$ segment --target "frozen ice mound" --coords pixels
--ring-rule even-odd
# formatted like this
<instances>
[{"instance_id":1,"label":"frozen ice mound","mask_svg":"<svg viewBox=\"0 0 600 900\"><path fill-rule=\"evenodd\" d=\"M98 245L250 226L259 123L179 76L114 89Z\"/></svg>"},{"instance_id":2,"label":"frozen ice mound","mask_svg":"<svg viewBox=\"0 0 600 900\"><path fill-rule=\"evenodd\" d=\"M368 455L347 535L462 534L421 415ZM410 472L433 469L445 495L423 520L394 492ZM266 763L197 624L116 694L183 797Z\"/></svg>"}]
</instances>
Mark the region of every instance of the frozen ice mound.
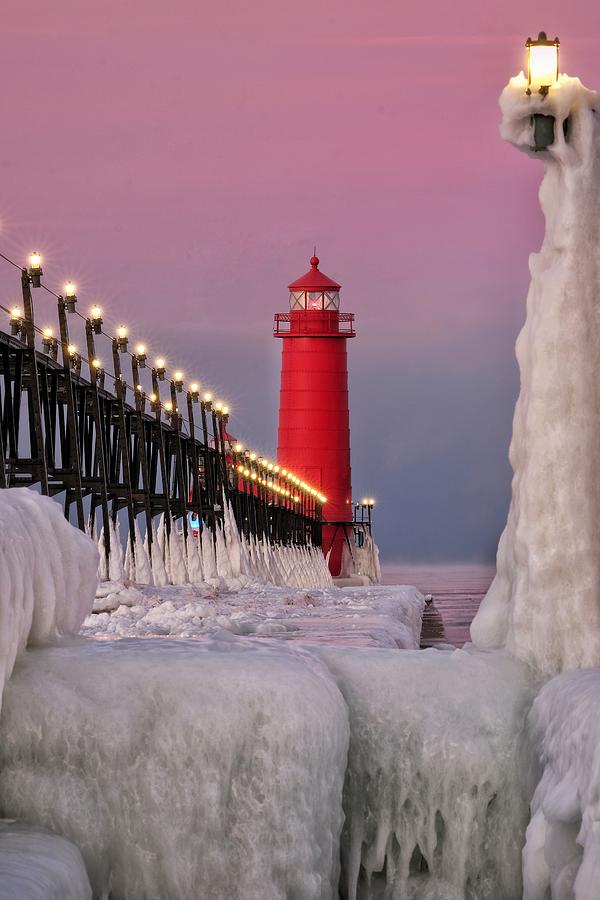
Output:
<instances>
[{"instance_id":1,"label":"frozen ice mound","mask_svg":"<svg viewBox=\"0 0 600 900\"><path fill-rule=\"evenodd\" d=\"M80 847L95 895L107 891L116 900L195 900L199 897L283 900L331 900L339 877L339 838L343 821L342 792L348 745L348 713L336 684L318 660L286 645L256 644L225 634L222 639L197 641L147 640L98 641L78 639L23 654L6 689L0 729L0 813L65 835Z\"/></svg>"},{"instance_id":2,"label":"frozen ice mound","mask_svg":"<svg viewBox=\"0 0 600 900\"><path fill-rule=\"evenodd\" d=\"M329 647L318 652L336 679L349 708L351 738L344 801L346 821L342 838L342 897L352 900L423 898L450 900L514 900L521 896L521 853L535 779L525 722L535 690L529 668L505 654L471 650L439 651L346 650Z\"/></svg>"},{"instance_id":3,"label":"frozen ice mound","mask_svg":"<svg viewBox=\"0 0 600 900\"><path fill-rule=\"evenodd\" d=\"M191 638L214 634L226 628L235 634L268 637L277 635L280 639L308 644L341 644L351 646L383 646L414 649L419 647L424 599L415 588L407 586L374 586L355 588L302 591L256 583L235 591L212 589L207 585L189 585L119 589L118 585L102 586L104 612L91 614L84 622L82 632L85 636L106 637L145 637L166 635Z\"/></svg>"},{"instance_id":4,"label":"frozen ice mound","mask_svg":"<svg viewBox=\"0 0 600 900\"><path fill-rule=\"evenodd\" d=\"M597 900L600 893L600 668L563 673L546 684L535 699L529 719L532 735L538 747L543 773L534 795L524 854L524 900Z\"/></svg>"},{"instance_id":5,"label":"frozen ice mound","mask_svg":"<svg viewBox=\"0 0 600 900\"><path fill-rule=\"evenodd\" d=\"M27 488L0 489L0 704L4 684L10 676L17 654L28 644L43 644L61 635L76 633L87 615L91 612L97 580L98 553L92 541L66 521L58 503Z\"/></svg>"},{"instance_id":6,"label":"frozen ice mound","mask_svg":"<svg viewBox=\"0 0 600 900\"><path fill-rule=\"evenodd\" d=\"M539 198L545 219L545 233L541 250L530 257L531 280L527 300L527 318L516 345L521 387L514 415L510 459L514 474L508 521L498 547L497 575L470 628L473 641L481 647L504 647L548 676L573 668L600 665L600 481L597 470L600 435L600 330L597 326L600 276L600 123L597 93L587 90L578 79L563 75L545 98L536 93L526 95L526 81L522 74L503 89L501 136L545 165ZM555 117L555 141L545 152L533 153L532 117L535 113Z\"/></svg>"},{"instance_id":7,"label":"frozen ice mound","mask_svg":"<svg viewBox=\"0 0 600 900\"><path fill-rule=\"evenodd\" d=\"M18 825L0 823L0 900L91 900L92 893L81 855L77 847L65 839L56 835L31 830Z\"/></svg>"}]
</instances>

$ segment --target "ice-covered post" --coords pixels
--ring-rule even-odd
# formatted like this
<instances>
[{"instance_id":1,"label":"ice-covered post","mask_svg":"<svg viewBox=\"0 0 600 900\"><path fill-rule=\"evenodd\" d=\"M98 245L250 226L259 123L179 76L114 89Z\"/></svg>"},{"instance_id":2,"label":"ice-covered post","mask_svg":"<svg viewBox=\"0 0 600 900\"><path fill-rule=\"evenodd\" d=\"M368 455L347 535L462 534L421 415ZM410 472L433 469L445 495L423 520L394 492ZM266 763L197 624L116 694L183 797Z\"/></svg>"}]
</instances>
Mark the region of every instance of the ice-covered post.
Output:
<instances>
[{"instance_id":1,"label":"ice-covered post","mask_svg":"<svg viewBox=\"0 0 600 900\"><path fill-rule=\"evenodd\" d=\"M600 665L600 123L597 93L587 90L577 78L556 74L549 84L538 84L522 74L512 79L500 97L502 137L545 165L539 198L547 226L541 250L530 258L531 281L528 295L526 321L515 346L522 384L514 415L510 459L514 473L508 522L499 543L496 577L470 630L478 646L503 646L547 674L568 668ZM546 117L541 132L538 116Z\"/></svg>"}]
</instances>

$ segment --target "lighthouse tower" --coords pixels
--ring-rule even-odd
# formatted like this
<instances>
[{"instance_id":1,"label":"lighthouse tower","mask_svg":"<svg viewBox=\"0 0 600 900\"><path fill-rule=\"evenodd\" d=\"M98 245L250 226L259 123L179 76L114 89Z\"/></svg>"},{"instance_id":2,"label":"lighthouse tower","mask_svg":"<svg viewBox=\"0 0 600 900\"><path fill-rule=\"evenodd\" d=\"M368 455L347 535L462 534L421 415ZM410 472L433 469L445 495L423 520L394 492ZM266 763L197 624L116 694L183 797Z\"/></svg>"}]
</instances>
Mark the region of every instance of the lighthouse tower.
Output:
<instances>
[{"instance_id":1,"label":"lighthouse tower","mask_svg":"<svg viewBox=\"0 0 600 900\"><path fill-rule=\"evenodd\" d=\"M312 256L309 271L289 285L290 312L275 314L274 336L282 339L282 358L278 442L278 461L321 491L328 498L324 508L324 520L329 523L323 530L323 550L330 553L330 569L333 576L340 574L343 547L353 512L351 482L347 352L347 339L355 336L354 314L340 312L339 285L319 270L319 258Z\"/></svg>"}]
</instances>

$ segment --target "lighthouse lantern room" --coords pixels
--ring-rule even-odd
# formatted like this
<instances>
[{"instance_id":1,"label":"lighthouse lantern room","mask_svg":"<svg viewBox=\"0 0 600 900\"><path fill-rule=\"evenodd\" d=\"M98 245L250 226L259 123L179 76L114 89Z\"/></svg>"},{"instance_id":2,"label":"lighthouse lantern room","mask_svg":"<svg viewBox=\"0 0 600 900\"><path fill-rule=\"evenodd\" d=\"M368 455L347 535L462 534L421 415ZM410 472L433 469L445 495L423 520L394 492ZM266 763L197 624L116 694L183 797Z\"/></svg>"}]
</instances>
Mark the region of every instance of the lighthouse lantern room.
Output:
<instances>
[{"instance_id":1,"label":"lighthouse lantern room","mask_svg":"<svg viewBox=\"0 0 600 900\"><path fill-rule=\"evenodd\" d=\"M348 389L347 339L355 336L353 314L340 312L340 285L319 270L319 259L314 255L310 261L311 269L289 285L290 312L275 314L274 336L283 339L278 439L278 461L318 488L327 499L324 509L323 550L330 555L329 565L333 576L340 574L344 544L352 533L352 507Z\"/></svg>"}]
</instances>

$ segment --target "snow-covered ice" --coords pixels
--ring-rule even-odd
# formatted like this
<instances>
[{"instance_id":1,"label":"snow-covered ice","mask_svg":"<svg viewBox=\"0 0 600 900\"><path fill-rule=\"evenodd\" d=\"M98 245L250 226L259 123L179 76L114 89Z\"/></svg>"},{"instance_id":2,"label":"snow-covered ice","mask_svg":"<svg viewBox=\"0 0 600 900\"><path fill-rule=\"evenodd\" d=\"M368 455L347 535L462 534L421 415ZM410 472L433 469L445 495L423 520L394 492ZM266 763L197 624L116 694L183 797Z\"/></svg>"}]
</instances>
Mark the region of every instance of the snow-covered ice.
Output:
<instances>
[{"instance_id":1,"label":"snow-covered ice","mask_svg":"<svg viewBox=\"0 0 600 900\"><path fill-rule=\"evenodd\" d=\"M525 732L525 720L536 688L529 668L505 653L476 651L472 648L452 651L410 651L323 649L318 651L336 679L350 711L350 749L344 801L346 820L342 842L342 894L350 900L429 898L433 900L515 900L520 896L521 854L528 817L528 805L535 786L532 751Z\"/></svg>"},{"instance_id":2,"label":"snow-covered ice","mask_svg":"<svg viewBox=\"0 0 600 900\"><path fill-rule=\"evenodd\" d=\"M195 900L200 897L284 900L310 898L331 900L338 878L343 783L348 747L348 716L342 696L323 664L303 650L285 644L250 641L222 632L220 638L197 641L147 640L97 641L79 638L63 645L30 650L18 661L6 689L0 727L0 814L63 834L80 847L95 894L135 900Z\"/></svg>"},{"instance_id":3,"label":"snow-covered ice","mask_svg":"<svg viewBox=\"0 0 600 900\"><path fill-rule=\"evenodd\" d=\"M527 841L524 853L524 900L596 900L600 894L600 668L564 673L547 683L536 698L530 716L530 727L537 746L543 771L532 802L532 817L527 832Z\"/></svg>"},{"instance_id":4,"label":"snow-covered ice","mask_svg":"<svg viewBox=\"0 0 600 900\"><path fill-rule=\"evenodd\" d=\"M62 634L76 633L84 619L91 610L96 586L97 550L90 539L67 522L58 503L27 488L0 489L0 705L4 683L10 676L17 654L28 644L43 644Z\"/></svg>"},{"instance_id":5,"label":"snow-covered ice","mask_svg":"<svg viewBox=\"0 0 600 900\"><path fill-rule=\"evenodd\" d=\"M600 664L600 480L598 470L600 435L600 120L597 94L586 89L578 79L563 75L544 100L539 94L526 95L523 74L509 83L501 97L502 137L545 163L539 198L547 225L541 251L530 257L531 282L527 299L527 317L516 346L522 385L514 416L510 458L514 473L511 504L507 524L498 548L497 575L470 629L475 644L506 648L550 676L564 669ZM546 152L532 154L532 112L555 116L555 142Z\"/></svg>"},{"instance_id":6,"label":"snow-covered ice","mask_svg":"<svg viewBox=\"0 0 600 900\"><path fill-rule=\"evenodd\" d=\"M359 646L383 646L407 649L419 647L424 598L415 588L406 586L374 586L362 588L332 588L328 590L298 590L272 586L247 579L245 587L228 591L225 581L220 585L189 585L154 588L107 583L100 586L95 607L107 611L90 615L83 624L82 634L96 637L161 636L196 637L218 633L224 629L234 634L277 638L314 644L331 643Z\"/></svg>"},{"instance_id":7,"label":"snow-covered ice","mask_svg":"<svg viewBox=\"0 0 600 900\"><path fill-rule=\"evenodd\" d=\"M92 892L80 852L77 847L65 839L56 835L36 831L14 824L0 822L0 900L92 900Z\"/></svg>"}]
</instances>

